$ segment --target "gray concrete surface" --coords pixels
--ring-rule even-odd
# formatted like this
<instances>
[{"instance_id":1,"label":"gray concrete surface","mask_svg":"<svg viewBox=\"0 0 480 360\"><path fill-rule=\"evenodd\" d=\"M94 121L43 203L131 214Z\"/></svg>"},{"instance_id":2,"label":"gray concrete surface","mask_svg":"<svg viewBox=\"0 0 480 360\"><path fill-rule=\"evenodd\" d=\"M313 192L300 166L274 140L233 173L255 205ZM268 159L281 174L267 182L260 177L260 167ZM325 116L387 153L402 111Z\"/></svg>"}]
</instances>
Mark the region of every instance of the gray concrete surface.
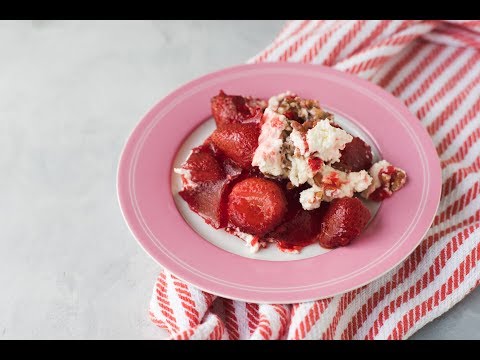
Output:
<instances>
[{"instance_id":1,"label":"gray concrete surface","mask_svg":"<svg viewBox=\"0 0 480 360\"><path fill-rule=\"evenodd\" d=\"M139 119L156 101L186 81L214 70L243 62L267 45L282 25L282 21L32 21L0 21L0 135L0 227L2 231L0 242L0 339L158 339L166 335L148 322L147 307L152 285L160 267L138 247L124 223L117 204L115 184L117 161L126 137ZM476 291L446 315L422 329L414 338L418 339L473 338L480 339L480 292Z\"/></svg>"}]
</instances>

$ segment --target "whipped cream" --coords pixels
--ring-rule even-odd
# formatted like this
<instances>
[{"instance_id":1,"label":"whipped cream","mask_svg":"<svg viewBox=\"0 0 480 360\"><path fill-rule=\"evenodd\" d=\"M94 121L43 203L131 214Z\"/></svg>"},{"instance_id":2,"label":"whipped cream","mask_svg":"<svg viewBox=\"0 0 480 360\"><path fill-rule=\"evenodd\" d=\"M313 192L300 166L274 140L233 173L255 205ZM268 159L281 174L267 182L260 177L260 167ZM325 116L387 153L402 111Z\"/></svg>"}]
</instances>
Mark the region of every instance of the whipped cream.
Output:
<instances>
[{"instance_id":1,"label":"whipped cream","mask_svg":"<svg viewBox=\"0 0 480 360\"><path fill-rule=\"evenodd\" d=\"M296 151L301 155L304 156L309 152L309 146L306 139L305 133L303 133L295 129L292 129L292 131L289 136L291 141L294 146Z\"/></svg>"},{"instance_id":2,"label":"whipped cream","mask_svg":"<svg viewBox=\"0 0 480 360\"><path fill-rule=\"evenodd\" d=\"M340 151L354 138L342 129L331 126L329 119L317 120L312 129L305 129L297 122L288 119L283 113L294 108L292 103L283 103L284 97L295 98L295 95L290 92L286 92L269 98L268 106L263 113L261 132L259 139L259 144L254 154L252 165L258 166L260 171L267 176L275 177L288 178L294 186L298 186L313 178L319 169L318 164L314 168L310 165L314 163L310 159L314 158L327 162L338 162L341 155ZM314 102L309 101L308 115L313 112L316 117L320 114L331 115L316 107ZM297 114L301 115L302 108L298 111L298 103L304 100L295 103Z\"/></svg>"},{"instance_id":3,"label":"whipped cream","mask_svg":"<svg viewBox=\"0 0 480 360\"><path fill-rule=\"evenodd\" d=\"M291 163L291 167L288 176L289 179L292 184L297 187L305 183L310 179L311 179L315 176L316 172L310 165L308 161L309 160L302 156L296 157L291 155L290 159Z\"/></svg>"},{"instance_id":4,"label":"whipped cream","mask_svg":"<svg viewBox=\"0 0 480 360\"><path fill-rule=\"evenodd\" d=\"M305 190L300 193L300 198L299 200L304 210L313 210L319 207L322 201L323 195L322 189L319 187L315 185L314 185L310 188Z\"/></svg>"},{"instance_id":5,"label":"whipped cream","mask_svg":"<svg viewBox=\"0 0 480 360\"><path fill-rule=\"evenodd\" d=\"M270 98L262 119L262 125L258 148L254 154L252 165L257 166L265 176L289 179L292 185L296 187L306 183L312 187L300 193L300 201L304 209L311 210L319 207L322 201L330 201L336 198L351 197L357 192L363 191L369 187L373 178L365 171L347 173L331 168L331 164L339 161L346 144L352 141L353 137L345 131L332 125L330 121L332 115L322 110L316 101L301 99L291 92L286 92ZM289 119L284 114L295 110L296 117L303 119L303 123Z\"/></svg>"},{"instance_id":6,"label":"whipped cream","mask_svg":"<svg viewBox=\"0 0 480 360\"><path fill-rule=\"evenodd\" d=\"M261 172L273 176L284 176L282 149L284 142L284 138L283 133L288 124L287 118L283 115L275 113L270 107L265 109L262 120L263 122L258 142L259 144L254 154L252 162L252 166L258 166Z\"/></svg>"},{"instance_id":7,"label":"whipped cream","mask_svg":"<svg viewBox=\"0 0 480 360\"><path fill-rule=\"evenodd\" d=\"M373 180L371 186L370 186L361 194L366 198L368 198L370 194L374 192L374 191L382 186L379 175L380 171L384 170L390 166L392 165L389 162L385 160L380 160L382 161L377 162L371 166L370 170L369 168L369 173Z\"/></svg>"},{"instance_id":8,"label":"whipped cream","mask_svg":"<svg viewBox=\"0 0 480 360\"><path fill-rule=\"evenodd\" d=\"M315 156L320 158L324 161L334 163L339 161L341 156L340 150L344 149L346 144L352 141L353 137L342 129L334 127L331 125L329 120L321 120L311 129L307 131L306 138L308 146L309 152Z\"/></svg>"},{"instance_id":9,"label":"whipped cream","mask_svg":"<svg viewBox=\"0 0 480 360\"><path fill-rule=\"evenodd\" d=\"M300 195L300 202L305 210L312 210L318 208L323 200L329 202L336 198L353 197L354 193L363 191L369 187L372 182L371 176L364 170L357 172L346 173L335 169L328 165L324 165L314 180L309 183L312 187L301 192Z\"/></svg>"}]
</instances>

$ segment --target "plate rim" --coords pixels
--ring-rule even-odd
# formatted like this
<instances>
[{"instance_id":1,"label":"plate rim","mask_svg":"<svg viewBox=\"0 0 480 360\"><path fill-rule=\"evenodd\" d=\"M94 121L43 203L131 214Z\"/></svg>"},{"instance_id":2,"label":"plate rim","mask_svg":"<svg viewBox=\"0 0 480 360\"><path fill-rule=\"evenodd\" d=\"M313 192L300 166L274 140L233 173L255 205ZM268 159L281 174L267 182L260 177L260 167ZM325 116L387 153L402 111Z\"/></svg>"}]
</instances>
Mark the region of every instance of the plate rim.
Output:
<instances>
[{"instance_id":1,"label":"plate rim","mask_svg":"<svg viewBox=\"0 0 480 360\"><path fill-rule=\"evenodd\" d=\"M166 102L178 92L226 72L243 70L261 67L277 67L282 66L296 68L314 68L333 73L341 74L342 77L348 77L363 86L369 88L384 98L389 98L388 102L397 109L401 108L410 118L420 122L400 100L379 86L362 78L325 66L317 64L287 63L273 63L244 64L227 67L202 75L180 85L154 103L135 125L132 129L125 141L120 154L117 169L116 184L117 198L122 215L129 230L142 249L156 262L170 273L175 274L169 267L159 261L153 254L149 252L144 241L140 240L132 226L126 213L127 201L128 196L122 195L121 185L123 181L122 177L122 169L130 162L125 157L128 147L141 124L154 113L160 103ZM418 246L424 238L431 226L439 208L442 190L440 159L436 155L436 163L432 164L432 159L428 158L427 163L429 168L436 167L434 175L440 174L437 198L432 199L431 191L426 197L435 201L435 209L426 229L409 251L399 260L368 280L351 287L324 295L309 297L301 296L302 300L289 301L278 301L253 299L246 296L239 297L220 291L209 289L193 281L184 281L206 292L219 296L247 302L289 304L299 302L320 300L349 292L372 282L383 276L405 260ZM428 138L430 150L435 150L433 141L424 128L420 126L423 132L422 138ZM426 144L422 142L420 147L425 151ZM271 292L277 296L282 293L276 292ZM435 183L435 178L431 177L430 181ZM308 291L312 290L300 290L294 292ZM187 222L184 223L193 231ZM249 289L248 294L255 291Z\"/></svg>"}]
</instances>

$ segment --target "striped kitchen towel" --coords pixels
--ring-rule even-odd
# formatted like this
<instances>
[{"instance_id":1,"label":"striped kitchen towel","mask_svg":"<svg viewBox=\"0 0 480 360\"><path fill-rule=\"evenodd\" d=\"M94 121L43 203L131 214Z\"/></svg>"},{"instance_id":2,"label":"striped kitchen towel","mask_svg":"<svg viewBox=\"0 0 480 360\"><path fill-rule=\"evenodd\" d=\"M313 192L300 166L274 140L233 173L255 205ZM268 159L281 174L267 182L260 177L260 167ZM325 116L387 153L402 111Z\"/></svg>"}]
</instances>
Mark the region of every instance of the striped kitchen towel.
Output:
<instances>
[{"instance_id":1,"label":"striped kitchen towel","mask_svg":"<svg viewBox=\"0 0 480 360\"><path fill-rule=\"evenodd\" d=\"M150 317L155 324L168 330L173 339L406 339L423 326L451 308L480 283L480 195L480 21L388 21L361 21L308 20L304 21L289 21L269 47L249 62L284 61L322 64L360 76L381 86L403 101L431 135L441 161L443 184L441 203L433 223L423 241L406 260L382 277L359 289L327 299L290 305L275 305L247 303L221 298L201 291L183 282L168 272L162 272L155 285L150 305Z\"/></svg>"}]
</instances>

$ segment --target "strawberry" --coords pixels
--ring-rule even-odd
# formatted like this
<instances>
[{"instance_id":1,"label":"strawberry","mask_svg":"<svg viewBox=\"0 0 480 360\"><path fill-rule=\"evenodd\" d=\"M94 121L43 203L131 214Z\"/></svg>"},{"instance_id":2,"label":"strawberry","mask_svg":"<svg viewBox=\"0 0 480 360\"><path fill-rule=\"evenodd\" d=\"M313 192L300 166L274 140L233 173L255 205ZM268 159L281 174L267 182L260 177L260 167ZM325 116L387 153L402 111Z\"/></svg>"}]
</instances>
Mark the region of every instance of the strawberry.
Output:
<instances>
[{"instance_id":1,"label":"strawberry","mask_svg":"<svg viewBox=\"0 0 480 360\"><path fill-rule=\"evenodd\" d=\"M266 101L254 98L226 94L221 90L219 94L211 99L211 106L212 114L216 122L218 128L236 123L253 122L257 123L260 121L263 111L267 105Z\"/></svg>"},{"instance_id":2,"label":"strawberry","mask_svg":"<svg viewBox=\"0 0 480 360\"><path fill-rule=\"evenodd\" d=\"M237 164L244 169L250 169L254 153L258 145L258 138L260 134L260 130L257 124L233 124L226 127L216 129L211 136L211 140L217 148L221 150L224 155L232 160Z\"/></svg>"},{"instance_id":3,"label":"strawberry","mask_svg":"<svg viewBox=\"0 0 480 360\"><path fill-rule=\"evenodd\" d=\"M197 213L204 218L206 222L216 228L226 227L227 222L227 215L226 208L228 197L228 193L231 186L231 182L240 176L241 172L240 168L228 159L221 159L217 157L211 146L205 144L194 149L182 168L190 171L190 177L195 186L186 186L178 193L188 204L192 211Z\"/></svg>"},{"instance_id":4,"label":"strawberry","mask_svg":"<svg viewBox=\"0 0 480 360\"><path fill-rule=\"evenodd\" d=\"M377 189L372 193L368 196L368 199L373 201L380 202L392 196L393 192L389 191L383 187L381 187Z\"/></svg>"},{"instance_id":5,"label":"strawberry","mask_svg":"<svg viewBox=\"0 0 480 360\"><path fill-rule=\"evenodd\" d=\"M220 180L224 178L225 175L223 169L213 155L203 147L198 147L193 150L191 154L187 160L182 166L183 169L190 171L190 175L191 179L194 183L200 183Z\"/></svg>"},{"instance_id":6,"label":"strawberry","mask_svg":"<svg viewBox=\"0 0 480 360\"><path fill-rule=\"evenodd\" d=\"M221 228L226 226L226 218L224 209L226 202L226 196L225 195L228 188L228 181L226 179L208 183L192 188L186 188L178 193L187 202L191 210L202 216L207 223L216 228Z\"/></svg>"},{"instance_id":7,"label":"strawberry","mask_svg":"<svg viewBox=\"0 0 480 360\"><path fill-rule=\"evenodd\" d=\"M332 164L332 167L338 170L348 172L352 171L357 172L361 170L368 170L372 165L372 154L370 146L358 137L353 137L353 140L345 145L345 148L341 152L341 157L339 162Z\"/></svg>"},{"instance_id":8,"label":"strawberry","mask_svg":"<svg viewBox=\"0 0 480 360\"><path fill-rule=\"evenodd\" d=\"M302 206L296 206L293 210L289 203L289 210L286 216L286 220L271 233L269 235L269 240L275 241L280 250L288 252L297 251L301 250L302 248L315 242L320 231L323 217L327 206L325 202L320 208L308 211L300 207Z\"/></svg>"},{"instance_id":9,"label":"strawberry","mask_svg":"<svg viewBox=\"0 0 480 360\"><path fill-rule=\"evenodd\" d=\"M254 235L261 236L275 228L282 220L287 211L287 203L283 192L280 186L275 182L261 178L247 178L234 185L228 199L228 211L229 221L243 232Z\"/></svg>"},{"instance_id":10,"label":"strawberry","mask_svg":"<svg viewBox=\"0 0 480 360\"><path fill-rule=\"evenodd\" d=\"M356 237L361 233L371 217L369 210L365 207L359 199L355 198L340 198L332 201L329 206L325 214L321 227L321 232L317 238L321 246L325 248L334 248L347 245Z\"/></svg>"}]
</instances>

